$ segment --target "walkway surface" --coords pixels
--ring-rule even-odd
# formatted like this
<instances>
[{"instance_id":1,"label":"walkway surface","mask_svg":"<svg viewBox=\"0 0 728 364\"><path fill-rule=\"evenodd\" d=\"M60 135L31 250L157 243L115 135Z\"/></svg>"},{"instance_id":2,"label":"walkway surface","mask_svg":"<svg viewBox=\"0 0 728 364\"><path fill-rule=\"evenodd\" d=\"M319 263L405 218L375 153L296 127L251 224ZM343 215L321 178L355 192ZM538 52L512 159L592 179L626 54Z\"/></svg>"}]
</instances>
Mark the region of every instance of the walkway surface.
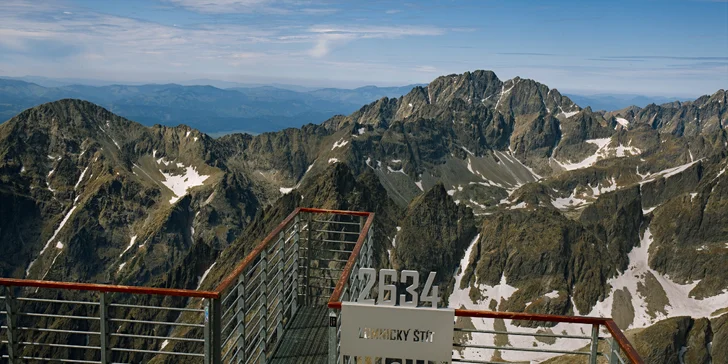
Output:
<instances>
[{"instance_id":1,"label":"walkway surface","mask_svg":"<svg viewBox=\"0 0 728 364\"><path fill-rule=\"evenodd\" d=\"M275 353L270 360L271 363L306 363L323 364L327 362L328 348L328 333L327 318L328 312L327 307L301 307L288 328L286 330L283 339Z\"/></svg>"}]
</instances>

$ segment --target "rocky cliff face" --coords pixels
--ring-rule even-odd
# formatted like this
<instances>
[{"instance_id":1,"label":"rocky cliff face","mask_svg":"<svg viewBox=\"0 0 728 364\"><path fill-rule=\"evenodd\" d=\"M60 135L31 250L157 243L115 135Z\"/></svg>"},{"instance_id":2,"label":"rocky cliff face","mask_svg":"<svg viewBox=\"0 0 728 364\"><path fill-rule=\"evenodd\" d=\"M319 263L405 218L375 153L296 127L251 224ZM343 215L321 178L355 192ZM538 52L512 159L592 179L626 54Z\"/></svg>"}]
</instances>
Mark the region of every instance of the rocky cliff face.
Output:
<instances>
[{"instance_id":1,"label":"rocky cliff face","mask_svg":"<svg viewBox=\"0 0 728 364\"><path fill-rule=\"evenodd\" d=\"M195 272L181 286L195 288L197 276L209 266L218 253L238 237L263 205L275 200L281 195L280 186L305 174L310 139L319 137L321 128L312 127L304 130L289 130L252 139L244 136L230 137L219 141L184 126L173 128L158 126L148 128L117 116L90 103L73 100L63 100L26 111L0 126L0 169L3 182L0 192L3 201L0 243L10 254L2 256L3 275L17 277L145 284L167 272L189 257L199 243L208 247L193 265ZM245 155L256 154L256 161L246 161Z\"/></svg>"},{"instance_id":2,"label":"rocky cliff face","mask_svg":"<svg viewBox=\"0 0 728 364\"><path fill-rule=\"evenodd\" d=\"M435 283L448 283L470 241L476 234L475 220L470 209L462 205L456 205L448 195L442 184L437 184L430 190L414 199L400 221L401 226L396 236L396 244L393 243L393 257L394 266L400 270L406 269L419 271L424 278L430 272L438 272Z\"/></svg>"}]
</instances>

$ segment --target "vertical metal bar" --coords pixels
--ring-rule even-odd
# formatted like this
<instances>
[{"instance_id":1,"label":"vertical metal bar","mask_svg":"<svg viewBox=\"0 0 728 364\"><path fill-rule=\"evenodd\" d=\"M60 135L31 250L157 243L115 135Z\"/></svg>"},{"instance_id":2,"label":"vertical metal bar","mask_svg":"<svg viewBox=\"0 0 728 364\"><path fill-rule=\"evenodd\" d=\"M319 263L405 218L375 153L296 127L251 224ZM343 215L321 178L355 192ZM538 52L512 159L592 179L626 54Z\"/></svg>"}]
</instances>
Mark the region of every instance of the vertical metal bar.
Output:
<instances>
[{"instance_id":1,"label":"vertical metal bar","mask_svg":"<svg viewBox=\"0 0 728 364\"><path fill-rule=\"evenodd\" d=\"M351 292L349 301L353 302L357 299L359 292L358 276L359 264L358 258L354 263L352 270L349 277L349 288Z\"/></svg>"},{"instance_id":2,"label":"vertical metal bar","mask_svg":"<svg viewBox=\"0 0 728 364\"><path fill-rule=\"evenodd\" d=\"M109 315L108 311L109 307L109 301L107 292L100 292L99 299L100 334L100 358L102 364L107 364L111 362L111 354L109 324Z\"/></svg>"},{"instance_id":3,"label":"vertical metal bar","mask_svg":"<svg viewBox=\"0 0 728 364\"><path fill-rule=\"evenodd\" d=\"M291 288L293 292L294 296L291 302L291 310L290 317L293 318L297 312L298 303L299 299L298 290L298 280L299 260L300 250L299 252L300 244L299 246L300 238L300 230L301 228L299 215L296 215L295 220L295 231L293 239L293 252L294 256L293 258L292 283Z\"/></svg>"},{"instance_id":4,"label":"vertical metal bar","mask_svg":"<svg viewBox=\"0 0 728 364\"><path fill-rule=\"evenodd\" d=\"M238 337L236 344L237 353L236 358L232 359L238 363L242 363L248 354L245 351L245 330L246 326L245 317L246 308L245 301L245 283L246 273L245 269L240 275L238 279L238 284L236 304L238 327L237 331Z\"/></svg>"},{"instance_id":5,"label":"vertical metal bar","mask_svg":"<svg viewBox=\"0 0 728 364\"><path fill-rule=\"evenodd\" d=\"M373 232L374 228L373 224L372 224L369 229L367 236L367 263L366 267L372 267L373 265Z\"/></svg>"},{"instance_id":6,"label":"vertical metal bar","mask_svg":"<svg viewBox=\"0 0 728 364\"><path fill-rule=\"evenodd\" d=\"M359 229L358 231L360 236L363 230L365 223L366 220L364 216L360 216L359 219Z\"/></svg>"},{"instance_id":7,"label":"vertical metal bar","mask_svg":"<svg viewBox=\"0 0 728 364\"><path fill-rule=\"evenodd\" d=\"M17 351L18 347L17 348L16 325L17 314L15 314L16 302L13 295L12 287L4 287L6 292L5 297L5 305L7 320L6 326L7 324L8 352L9 364L20 363L20 359L16 359L18 355Z\"/></svg>"},{"instance_id":8,"label":"vertical metal bar","mask_svg":"<svg viewBox=\"0 0 728 364\"><path fill-rule=\"evenodd\" d=\"M337 331L338 327L337 322L338 320L336 310L330 308L329 313L329 319L328 342L328 364L336 364L338 360L338 348Z\"/></svg>"},{"instance_id":9,"label":"vertical metal bar","mask_svg":"<svg viewBox=\"0 0 728 364\"><path fill-rule=\"evenodd\" d=\"M204 332L204 364L212 364L212 330L213 328L211 324L210 315L211 308L210 307L210 299L204 299L204 325L205 323Z\"/></svg>"},{"instance_id":10,"label":"vertical metal bar","mask_svg":"<svg viewBox=\"0 0 728 364\"><path fill-rule=\"evenodd\" d=\"M213 298L209 299L205 299L205 306L204 351L204 364L220 364L221 360L221 329L220 320L221 310L220 299Z\"/></svg>"},{"instance_id":11,"label":"vertical metal bar","mask_svg":"<svg viewBox=\"0 0 728 364\"><path fill-rule=\"evenodd\" d=\"M212 298L210 306L210 314L212 330L212 342L213 344L211 352L212 356L212 364L221 364L222 348L222 336L221 329L222 331L221 320L222 311L221 306L221 298Z\"/></svg>"},{"instance_id":12,"label":"vertical metal bar","mask_svg":"<svg viewBox=\"0 0 728 364\"><path fill-rule=\"evenodd\" d=\"M263 249L260 254L261 260L260 264L261 274L260 272L261 281L260 288L262 292L260 301L261 307L259 310L262 316L260 320L260 327L258 340L261 354L260 355L260 363L265 363L267 360L266 346L267 336L267 321L268 315L267 288L268 284L267 271L267 253L266 249Z\"/></svg>"},{"instance_id":13,"label":"vertical metal bar","mask_svg":"<svg viewBox=\"0 0 728 364\"><path fill-rule=\"evenodd\" d=\"M591 348L589 363L592 364L597 364L598 348L598 343L599 325L595 323L592 327L591 342L590 346Z\"/></svg>"},{"instance_id":14,"label":"vertical metal bar","mask_svg":"<svg viewBox=\"0 0 728 364\"><path fill-rule=\"evenodd\" d=\"M614 338L610 338L610 347L609 364L616 364L618 363L618 359L617 357L620 349L617 342Z\"/></svg>"},{"instance_id":15,"label":"vertical metal bar","mask_svg":"<svg viewBox=\"0 0 728 364\"><path fill-rule=\"evenodd\" d=\"M280 241L278 253L278 268L277 274L279 277L278 281L277 294L280 303L275 306L281 307L281 315L276 314L275 316L278 321L276 326L277 336L276 342L280 342L283 336L283 319L286 311L285 302L284 284L285 280L285 245L286 237L284 232L281 232L279 236L279 241Z\"/></svg>"},{"instance_id":16,"label":"vertical metal bar","mask_svg":"<svg viewBox=\"0 0 728 364\"><path fill-rule=\"evenodd\" d=\"M306 265L304 281L306 285L305 290L305 305L307 306L311 305L311 290L309 276L310 278L310 267L312 259L312 229L313 231L312 223L313 225L312 213L308 213L307 236L307 248Z\"/></svg>"}]
</instances>

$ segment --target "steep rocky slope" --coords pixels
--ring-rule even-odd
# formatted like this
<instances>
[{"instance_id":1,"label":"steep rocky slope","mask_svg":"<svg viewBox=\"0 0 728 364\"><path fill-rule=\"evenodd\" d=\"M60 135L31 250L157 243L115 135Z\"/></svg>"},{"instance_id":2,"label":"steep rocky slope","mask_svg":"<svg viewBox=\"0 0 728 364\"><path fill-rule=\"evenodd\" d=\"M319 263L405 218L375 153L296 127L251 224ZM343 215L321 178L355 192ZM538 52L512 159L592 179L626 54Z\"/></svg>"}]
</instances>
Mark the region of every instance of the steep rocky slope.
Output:
<instances>
[{"instance_id":1,"label":"steep rocky slope","mask_svg":"<svg viewBox=\"0 0 728 364\"><path fill-rule=\"evenodd\" d=\"M306 140L308 134L316 136L316 130L290 130L252 140L248 144L227 139L218 141L185 126L173 128L158 126L148 128L114 115L90 103L73 100L63 100L26 111L0 126L0 167L2 182L0 197L4 202L0 211L0 242L5 253L0 261L3 276L142 284L168 271L182 260L200 243L209 247L194 265L204 270L217 254L239 236L261 207L281 196L277 183L299 178L305 171L305 156L299 176L290 162L280 169L266 161L286 161L288 155L299 153L286 132ZM244 153L255 153L258 157L257 163L245 163ZM183 284L194 287L196 282L190 281Z\"/></svg>"}]
</instances>

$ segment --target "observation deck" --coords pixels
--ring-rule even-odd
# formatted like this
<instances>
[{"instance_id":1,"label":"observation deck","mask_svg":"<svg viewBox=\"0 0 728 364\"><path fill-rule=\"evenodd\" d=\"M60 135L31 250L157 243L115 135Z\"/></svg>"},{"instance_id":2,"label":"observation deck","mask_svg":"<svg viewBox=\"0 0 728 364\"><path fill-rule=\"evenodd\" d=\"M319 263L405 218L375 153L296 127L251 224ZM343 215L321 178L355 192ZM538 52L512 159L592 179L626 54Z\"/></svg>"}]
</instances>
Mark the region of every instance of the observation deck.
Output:
<instances>
[{"instance_id":1,"label":"observation deck","mask_svg":"<svg viewBox=\"0 0 728 364\"><path fill-rule=\"evenodd\" d=\"M251 363L351 363L380 361L341 355L342 303L356 301L366 282L358 278L359 269L374 267L374 213L297 208L257 245L213 291L171 289L0 278L0 363L20 363L41 361L84 363ZM482 330L456 324L452 341L452 363L502 363L492 357L497 352L540 353L553 356L574 355L574 362L591 363L642 363L641 358L611 318L546 315L454 309L455 319L512 320L579 325L584 335L556 334L524 329L518 331ZM573 340L580 343L577 350L512 345L492 338L504 335L519 337L527 336L549 340ZM395 362L387 358L380 363Z\"/></svg>"}]
</instances>

